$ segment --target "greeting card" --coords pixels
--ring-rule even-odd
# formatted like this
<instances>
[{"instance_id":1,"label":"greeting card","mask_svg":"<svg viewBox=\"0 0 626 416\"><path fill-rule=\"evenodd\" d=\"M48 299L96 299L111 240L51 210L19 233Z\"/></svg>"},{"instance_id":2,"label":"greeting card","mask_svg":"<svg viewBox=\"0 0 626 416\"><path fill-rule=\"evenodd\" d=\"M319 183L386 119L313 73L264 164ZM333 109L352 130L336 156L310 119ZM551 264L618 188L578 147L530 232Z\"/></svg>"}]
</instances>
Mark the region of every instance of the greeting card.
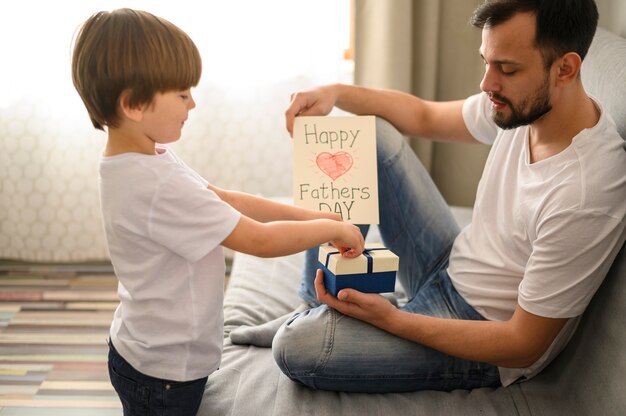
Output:
<instances>
[{"instance_id":1,"label":"greeting card","mask_svg":"<svg viewBox=\"0 0 626 416\"><path fill-rule=\"evenodd\" d=\"M295 117L293 140L293 197L295 205L315 210L339 213L345 221L357 224L379 224L378 201L375 120L375 116L321 117Z\"/></svg>"}]
</instances>

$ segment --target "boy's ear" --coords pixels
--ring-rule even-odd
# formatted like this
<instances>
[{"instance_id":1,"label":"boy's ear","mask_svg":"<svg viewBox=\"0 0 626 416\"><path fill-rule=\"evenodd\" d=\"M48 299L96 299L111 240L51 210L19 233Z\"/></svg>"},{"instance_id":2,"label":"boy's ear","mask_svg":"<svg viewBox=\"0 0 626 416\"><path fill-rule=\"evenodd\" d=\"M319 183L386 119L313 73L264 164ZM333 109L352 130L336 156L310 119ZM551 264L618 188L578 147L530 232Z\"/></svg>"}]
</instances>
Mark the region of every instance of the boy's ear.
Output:
<instances>
[{"instance_id":1,"label":"boy's ear","mask_svg":"<svg viewBox=\"0 0 626 416\"><path fill-rule=\"evenodd\" d=\"M127 118L133 121L138 122L142 120L143 116L143 112L144 106L131 106L129 102L130 100L130 90L125 90L120 94L119 104L122 115Z\"/></svg>"}]
</instances>

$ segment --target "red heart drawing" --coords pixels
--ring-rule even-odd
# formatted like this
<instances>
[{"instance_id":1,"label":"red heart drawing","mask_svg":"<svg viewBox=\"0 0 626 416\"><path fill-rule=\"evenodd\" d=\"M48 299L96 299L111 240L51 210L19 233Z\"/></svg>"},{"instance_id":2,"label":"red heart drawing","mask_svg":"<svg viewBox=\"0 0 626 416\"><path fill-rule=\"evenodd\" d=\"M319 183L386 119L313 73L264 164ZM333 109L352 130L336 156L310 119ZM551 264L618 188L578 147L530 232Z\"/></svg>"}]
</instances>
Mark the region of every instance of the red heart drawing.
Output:
<instances>
[{"instance_id":1,"label":"red heart drawing","mask_svg":"<svg viewBox=\"0 0 626 416\"><path fill-rule=\"evenodd\" d=\"M327 152L323 152L317 155L316 159L316 163L320 170L323 172L333 180L335 180L349 171L353 164L353 160L351 155L344 151L340 151L333 154Z\"/></svg>"}]
</instances>

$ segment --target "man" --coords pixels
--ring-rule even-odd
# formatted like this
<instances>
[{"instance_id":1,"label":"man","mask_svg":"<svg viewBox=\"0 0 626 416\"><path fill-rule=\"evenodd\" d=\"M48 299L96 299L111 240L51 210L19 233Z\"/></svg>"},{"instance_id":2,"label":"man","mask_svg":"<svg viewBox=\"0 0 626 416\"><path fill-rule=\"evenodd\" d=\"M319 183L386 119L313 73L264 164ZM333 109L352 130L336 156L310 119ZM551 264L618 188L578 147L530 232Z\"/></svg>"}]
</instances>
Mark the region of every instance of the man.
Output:
<instances>
[{"instance_id":1,"label":"man","mask_svg":"<svg viewBox=\"0 0 626 416\"><path fill-rule=\"evenodd\" d=\"M626 208L626 156L622 141L601 105L586 94L580 78L580 67L595 32L598 16L594 0L493 0L477 8L471 22L482 29L481 56L485 64L485 74L480 86L483 93L460 101L436 103L398 92L343 85L325 86L295 94L286 113L287 127L291 133L294 116L326 114L335 106L356 114L373 114L380 117L377 128L381 231L385 244L401 257L398 277L408 295L408 303L398 309L381 296L344 289L335 298L325 290L319 270L313 284L316 255L308 253L301 295L308 305L316 305L316 296L324 304L295 314L286 321L274 338L273 347L276 362L287 377L314 388L345 391L384 392L430 389L447 390L506 385L535 376L567 345L581 316L624 241ZM493 144L477 193L471 225L459 232L445 203L397 130L404 134L458 142L481 142Z\"/></svg>"}]
</instances>

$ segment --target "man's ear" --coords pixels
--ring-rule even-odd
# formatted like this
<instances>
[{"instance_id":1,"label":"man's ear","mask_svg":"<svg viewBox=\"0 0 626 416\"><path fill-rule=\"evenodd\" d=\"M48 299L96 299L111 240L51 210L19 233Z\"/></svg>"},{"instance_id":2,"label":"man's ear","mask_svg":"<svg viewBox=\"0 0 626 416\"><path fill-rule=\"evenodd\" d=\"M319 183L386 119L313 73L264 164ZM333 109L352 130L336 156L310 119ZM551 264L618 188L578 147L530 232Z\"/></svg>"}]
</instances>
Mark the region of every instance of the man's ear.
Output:
<instances>
[{"instance_id":1,"label":"man's ear","mask_svg":"<svg viewBox=\"0 0 626 416\"><path fill-rule=\"evenodd\" d=\"M580 71L582 63L582 60L578 54L574 52L567 53L557 60L557 82L563 85L567 85L576 80L579 76Z\"/></svg>"},{"instance_id":2,"label":"man's ear","mask_svg":"<svg viewBox=\"0 0 626 416\"><path fill-rule=\"evenodd\" d=\"M119 105L122 116L136 122L140 122L143 118L143 114L144 106L140 105L130 105L130 90L125 90L120 94Z\"/></svg>"}]
</instances>

